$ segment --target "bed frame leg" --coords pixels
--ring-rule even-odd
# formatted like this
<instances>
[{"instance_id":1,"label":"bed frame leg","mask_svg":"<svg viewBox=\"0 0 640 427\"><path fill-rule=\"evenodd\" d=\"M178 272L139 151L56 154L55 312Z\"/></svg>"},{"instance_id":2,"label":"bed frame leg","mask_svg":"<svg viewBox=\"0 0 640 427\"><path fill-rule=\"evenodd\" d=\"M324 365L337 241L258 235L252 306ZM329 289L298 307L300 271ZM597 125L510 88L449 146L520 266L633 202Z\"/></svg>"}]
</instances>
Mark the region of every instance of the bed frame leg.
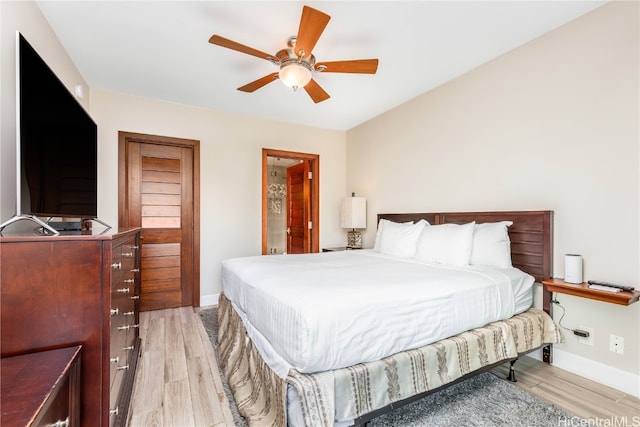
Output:
<instances>
[{"instance_id":1,"label":"bed frame leg","mask_svg":"<svg viewBox=\"0 0 640 427\"><path fill-rule=\"evenodd\" d=\"M519 359L515 359L510 362L510 367L509 374L506 379L512 382L517 382L517 380L515 376L515 370L514 366L516 362Z\"/></svg>"}]
</instances>

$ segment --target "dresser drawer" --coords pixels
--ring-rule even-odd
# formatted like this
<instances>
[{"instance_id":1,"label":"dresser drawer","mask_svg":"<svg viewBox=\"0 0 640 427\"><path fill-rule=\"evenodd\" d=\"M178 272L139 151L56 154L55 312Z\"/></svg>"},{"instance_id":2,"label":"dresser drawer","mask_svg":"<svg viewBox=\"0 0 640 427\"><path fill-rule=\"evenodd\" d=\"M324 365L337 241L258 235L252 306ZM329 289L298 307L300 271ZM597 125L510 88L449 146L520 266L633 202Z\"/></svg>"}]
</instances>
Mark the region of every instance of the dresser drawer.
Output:
<instances>
[{"instance_id":1,"label":"dresser drawer","mask_svg":"<svg viewBox=\"0 0 640 427\"><path fill-rule=\"evenodd\" d=\"M134 299L131 298L137 294L135 283L130 283L129 282L122 284L116 284L113 288L111 294L111 310L112 316L111 318L115 320L118 317L127 318L125 314L134 311L135 307Z\"/></svg>"},{"instance_id":2,"label":"dresser drawer","mask_svg":"<svg viewBox=\"0 0 640 427\"><path fill-rule=\"evenodd\" d=\"M123 409L119 407L119 400L118 398L120 394L123 377L120 373L117 377L116 383L111 387L110 392L109 420L109 426L115 426L117 420L119 416L121 416L120 412Z\"/></svg>"},{"instance_id":3,"label":"dresser drawer","mask_svg":"<svg viewBox=\"0 0 640 427\"><path fill-rule=\"evenodd\" d=\"M122 385L123 380L127 372L130 368L127 361L120 362L118 367L114 366L114 372L115 370L114 380L110 387L110 409L112 410L111 415L116 415L113 410L117 409L118 403L118 398L121 391ZM116 418L112 416L111 418Z\"/></svg>"},{"instance_id":4,"label":"dresser drawer","mask_svg":"<svg viewBox=\"0 0 640 427\"><path fill-rule=\"evenodd\" d=\"M111 279L112 284L118 283L122 280L122 276L136 271L136 264L138 247L135 243L135 239L129 239L123 243L113 247L111 257L112 257L111 266L112 270Z\"/></svg>"},{"instance_id":5,"label":"dresser drawer","mask_svg":"<svg viewBox=\"0 0 640 427\"><path fill-rule=\"evenodd\" d=\"M133 240L124 244L120 247L121 253L120 253L122 264L122 268L123 272L128 273L132 272L135 267L136 253L137 249L135 245L133 245Z\"/></svg>"},{"instance_id":6,"label":"dresser drawer","mask_svg":"<svg viewBox=\"0 0 640 427\"><path fill-rule=\"evenodd\" d=\"M111 271L111 285L120 281L124 271L122 267L122 261L121 250L120 245L112 249L111 258L111 265L110 263Z\"/></svg>"},{"instance_id":7,"label":"dresser drawer","mask_svg":"<svg viewBox=\"0 0 640 427\"><path fill-rule=\"evenodd\" d=\"M117 367L128 364L122 354L122 350L126 345L127 334L126 331L118 331L116 332L112 332L110 346L110 386L112 386L114 382L117 371L118 373Z\"/></svg>"}]
</instances>

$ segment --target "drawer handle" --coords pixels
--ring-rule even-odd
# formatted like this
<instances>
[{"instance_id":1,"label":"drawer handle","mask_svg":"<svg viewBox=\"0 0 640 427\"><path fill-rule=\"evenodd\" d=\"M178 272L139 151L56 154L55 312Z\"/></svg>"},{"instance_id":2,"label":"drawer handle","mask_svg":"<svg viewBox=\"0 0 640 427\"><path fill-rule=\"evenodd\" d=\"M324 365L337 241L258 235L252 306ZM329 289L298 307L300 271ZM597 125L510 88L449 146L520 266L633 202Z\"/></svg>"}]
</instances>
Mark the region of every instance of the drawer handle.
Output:
<instances>
[{"instance_id":1,"label":"drawer handle","mask_svg":"<svg viewBox=\"0 0 640 427\"><path fill-rule=\"evenodd\" d=\"M121 293L129 293L130 291L130 289L128 288L120 288L116 289L116 292Z\"/></svg>"},{"instance_id":2,"label":"drawer handle","mask_svg":"<svg viewBox=\"0 0 640 427\"><path fill-rule=\"evenodd\" d=\"M123 313L124 316L132 316L136 313L134 311L131 311Z\"/></svg>"},{"instance_id":3,"label":"drawer handle","mask_svg":"<svg viewBox=\"0 0 640 427\"><path fill-rule=\"evenodd\" d=\"M137 296L132 296L131 298L132 300L136 300L140 298L140 296L136 295Z\"/></svg>"},{"instance_id":4,"label":"drawer handle","mask_svg":"<svg viewBox=\"0 0 640 427\"><path fill-rule=\"evenodd\" d=\"M111 264L111 268L114 269L121 269L122 267L122 263L120 262L116 263Z\"/></svg>"},{"instance_id":5,"label":"drawer handle","mask_svg":"<svg viewBox=\"0 0 640 427\"><path fill-rule=\"evenodd\" d=\"M115 357L110 358L110 362L115 364L119 363L119 356Z\"/></svg>"},{"instance_id":6,"label":"drawer handle","mask_svg":"<svg viewBox=\"0 0 640 427\"><path fill-rule=\"evenodd\" d=\"M130 325L127 325L123 326L117 327L117 330L129 330L131 326Z\"/></svg>"},{"instance_id":7,"label":"drawer handle","mask_svg":"<svg viewBox=\"0 0 640 427\"><path fill-rule=\"evenodd\" d=\"M109 416L119 415L118 414L118 407L116 407L116 408L109 411Z\"/></svg>"},{"instance_id":8,"label":"drawer handle","mask_svg":"<svg viewBox=\"0 0 640 427\"><path fill-rule=\"evenodd\" d=\"M131 327L129 328L139 328L139 324L133 324L129 326Z\"/></svg>"},{"instance_id":9,"label":"drawer handle","mask_svg":"<svg viewBox=\"0 0 640 427\"><path fill-rule=\"evenodd\" d=\"M110 309L110 312L111 316L118 315L119 313L119 309L117 308L113 309Z\"/></svg>"},{"instance_id":10,"label":"drawer handle","mask_svg":"<svg viewBox=\"0 0 640 427\"><path fill-rule=\"evenodd\" d=\"M127 370L129 369L129 365L127 364L128 365L119 366L115 369L119 371Z\"/></svg>"},{"instance_id":11,"label":"drawer handle","mask_svg":"<svg viewBox=\"0 0 640 427\"><path fill-rule=\"evenodd\" d=\"M141 271L137 268L135 268L130 271L135 273Z\"/></svg>"},{"instance_id":12,"label":"drawer handle","mask_svg":"<svg viewBox=\"0 0 640 427\"><path fill-rule=\"evenodd\" d=\"M122 256L125 257L133 257L134 255L134 253L133 252L130 252L126 253L122 253Z\"/></svg>"},{"instance_id":13,"label":"drawer handle","mask_svg":"<svg viewBox=\"0 0 640 427\"><path fill-rule=\"evenodd\" d=\"M134 348L134 346L130 346L122 348L122 350L127 351L132 351Z\"/></svg>"},{"instance_id":14,"label":"drawer handle","mask_svg":"<svg viewBox=\"0 0 640 427\"><path fill-rule=\"evenodd\" d=\"M125 283L135 283L135 279L126 279L122 281Z\"/></svg>"},{"instance_id":15,"label":"drawer handle","mask_svg":"<svg viewBox=\"0 0 640 427\"><path fill-rule=\"evenodd\" d=\"M46 427L68 427L69 425L69 417L68 417L64 420L59 420L53 423L47 424L46 423Z\"/></svg>"},{"instance_id":16,"label":"drawer handle","mask_svg":"<svg viewBox=\"0 0 640 427\"><path fill-rule=\"evenodd\" d=\"M130 246L132 250L136 250L139 249L139 246L135 245L132 245Z\"/></svg>"}]
</instances>

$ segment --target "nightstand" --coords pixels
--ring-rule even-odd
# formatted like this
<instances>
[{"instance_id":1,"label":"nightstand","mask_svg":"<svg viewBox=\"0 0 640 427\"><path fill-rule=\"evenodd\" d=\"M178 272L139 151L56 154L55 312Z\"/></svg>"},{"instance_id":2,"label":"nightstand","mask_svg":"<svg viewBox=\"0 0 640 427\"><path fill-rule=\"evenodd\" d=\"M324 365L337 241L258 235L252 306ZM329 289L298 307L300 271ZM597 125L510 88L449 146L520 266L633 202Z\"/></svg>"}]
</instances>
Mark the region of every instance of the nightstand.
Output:
<instances>
[{"instance_id":1,"label":"nightstand","mask_svg":"<svg viewBox=\"0 0 640 427\"><path fill-rule=\"evenodd\" d=\"M358 250L362 248L349 248L345 246L340 246L342 247L334 247L324 248L323 247L322 252L331 252L349 250Z\"/></svg>"},{"instance_id":2,"label":"nightstand","mask_svg":"<svg viewBox=\"0 0 640 427\"><path fill-rule=\"evenodd\" d=\"M1 359L1 410L0 424L10 426L57 426L80 427L80 360L81 346L71 347L33 353Z\"/></svg>"},{"instance_id":3,"label":"nightstand","mask_svg":"<svg viewBox=\"0 0 640 427\"><path fill-rule=\"evenodd\" d=\"M555 278L542 281L543 285L551 292L561 293L610 303L622 305L629 305L636 302L640 299L640 291L632 291L634 292L624 291L615 293L611 292L601 291L589 288L588 283L582 283L578 284L568 283L561 279Z\"/></svg>"}]
</instances>

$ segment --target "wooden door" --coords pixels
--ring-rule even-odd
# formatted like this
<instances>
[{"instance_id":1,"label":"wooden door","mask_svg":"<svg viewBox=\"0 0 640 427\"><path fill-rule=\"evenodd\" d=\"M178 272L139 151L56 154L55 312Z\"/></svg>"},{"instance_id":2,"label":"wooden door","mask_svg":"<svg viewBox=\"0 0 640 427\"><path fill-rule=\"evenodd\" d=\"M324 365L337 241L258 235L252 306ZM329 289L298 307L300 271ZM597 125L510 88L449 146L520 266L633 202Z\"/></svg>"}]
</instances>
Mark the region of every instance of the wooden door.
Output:
<instances>
[{"instance_id":1,"label":"wooden door","mask_svg":"<svg viewBox=\"0 0 640 427\"><path fill-rule=\"evenodd\" d=\"M126 144L126 225L141 228L141 285L140 308L144 311L192 305L199 306L199 255L197 250L196 215L199 205L194 198L196 177L194 173L194 148L190 146L178 146L142 141L128 140Z\"/></svg>"},{"instance_id":2,"label":"wooden door","mask_svg":"<svg viewBox=\"0 0 640 427\"><path fill-rule=\"evenodd\" d=\"M309 236L310 224L310 213L309 198L310 190L309 167L309 163L305 161L297 165L290 166L287 170L287 253L296 254L310 252L310 240Z\"/></svg>"},{"instance_id":3,"label":"wooden door","mask_svg":"<svg viewBox=\"0 0 640 427\"><path fill-rule=\"evenodd\" d=\"M312 224L312 228L307 230L307 234L308 238L305 244L308 252L319 252L320 248L319 241L319 200L320 160L319 155L313 154L263 148L262 151L262 255L268 254L268 213L269 157L296 160L305 162L308 166L309 173L307 203L307 215Z\"/></svg>"}]
</instances>

